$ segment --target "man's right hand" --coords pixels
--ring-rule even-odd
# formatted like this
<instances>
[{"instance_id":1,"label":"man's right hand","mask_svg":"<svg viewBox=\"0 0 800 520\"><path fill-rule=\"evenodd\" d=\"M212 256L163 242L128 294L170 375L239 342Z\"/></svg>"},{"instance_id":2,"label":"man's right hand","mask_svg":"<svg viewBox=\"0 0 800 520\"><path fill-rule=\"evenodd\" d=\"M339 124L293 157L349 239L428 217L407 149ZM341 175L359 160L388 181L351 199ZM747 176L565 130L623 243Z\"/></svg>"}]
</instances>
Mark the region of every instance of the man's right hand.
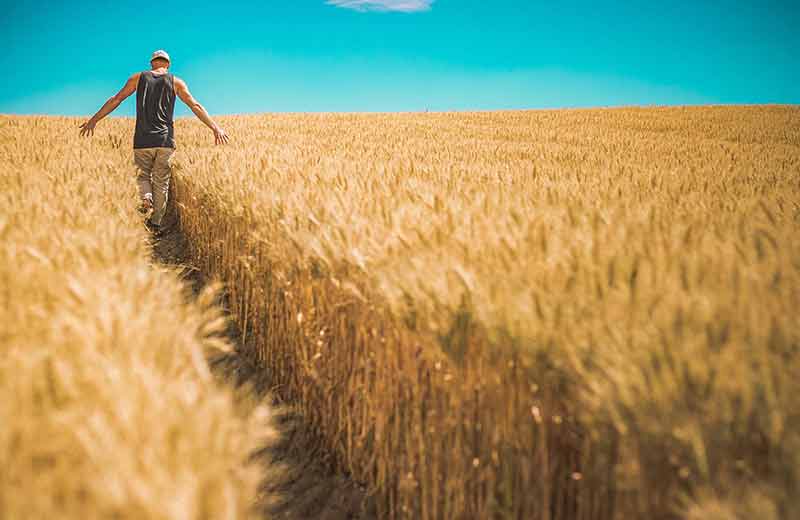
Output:
<instances>
[{"instance_id":1,"label":"man's right hand","mask_svg":"<svg viewBox=\"0 0 800 520\"><path fill-rule=\"evenodd\" d=\"M211 129L214 134L216 144L227 144L230 139L223 129L216 124L211 118L203 106L191 95L185 82L179 78L174 77L174 83L176 94L192 111L203 123Z\"/></svg>"},{"instance_id":2,"label":"man's right hand","mask_svg":"<svg viewBox=\"0 0 800 520\"><path fill-rule=\"evenodd\" d=\"M215 139L215 144L227 144L229 140L228 136L222 128L217 125L213 130L214 135Z\"/></svg>"}]
</instances>

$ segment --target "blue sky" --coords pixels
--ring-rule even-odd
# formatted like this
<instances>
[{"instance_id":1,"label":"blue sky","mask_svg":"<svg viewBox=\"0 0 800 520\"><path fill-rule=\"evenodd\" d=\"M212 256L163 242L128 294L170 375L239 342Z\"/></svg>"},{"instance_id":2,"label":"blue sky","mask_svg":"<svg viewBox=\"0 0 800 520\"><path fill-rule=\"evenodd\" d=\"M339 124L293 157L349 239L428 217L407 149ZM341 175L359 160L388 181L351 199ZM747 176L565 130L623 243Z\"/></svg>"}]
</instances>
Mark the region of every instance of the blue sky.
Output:
<instances>
[{"instance_id":1,"label":"blue sky","mask_svg":"<svg viewBox=\"0 0 800 520\"><path fill-rule=\"evenodd\" d=\"M0 65L6 76L0 87L0 113L34 113L90 115L136 71L147 68L150 51L164 47L173 57L172 71L186 80L194 94L214 114L284 111L395 111L533 108L657 104L754 103L800 103L800 1L706 1L635 2L500 0L299 0L132 2L63 1L43 2L1 0ZM129 99L114 114L133 115L134 103Z\"/></svg>"}]
</instances>

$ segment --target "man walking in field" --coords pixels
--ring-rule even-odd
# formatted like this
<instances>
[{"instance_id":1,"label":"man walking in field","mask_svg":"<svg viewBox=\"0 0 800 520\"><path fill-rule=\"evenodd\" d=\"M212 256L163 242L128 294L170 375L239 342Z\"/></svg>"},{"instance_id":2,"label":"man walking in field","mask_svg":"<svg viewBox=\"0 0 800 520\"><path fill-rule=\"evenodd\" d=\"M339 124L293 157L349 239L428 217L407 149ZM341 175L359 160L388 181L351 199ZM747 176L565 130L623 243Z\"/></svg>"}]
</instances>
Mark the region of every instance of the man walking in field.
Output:
<instances>
[{"instance_id":1,"label":"man walking in field","mask_svg":"<svg viewBox=\"0 0 800 520\"><path fill-rule=\"evenodd\" d=\"M222 128L214 122L201 104L193 98L185 82L168 72L171 59L165 50L156 50L151 57L151 70L133 74L119 92L108 100L93 117L79 127L81 136L92 136L96 124L119 106L128 97L136 91L136 122L133 147L139 192L142 202L140 209L142 213L153 212L147 222L148 227L155 235L159 234L162 220L166 211L171 171L171 162L175 149L173 115L176 95L189 107L196 116L213 131L216 144L228 143L228 137Z\"/></svg>"}]
</instances>

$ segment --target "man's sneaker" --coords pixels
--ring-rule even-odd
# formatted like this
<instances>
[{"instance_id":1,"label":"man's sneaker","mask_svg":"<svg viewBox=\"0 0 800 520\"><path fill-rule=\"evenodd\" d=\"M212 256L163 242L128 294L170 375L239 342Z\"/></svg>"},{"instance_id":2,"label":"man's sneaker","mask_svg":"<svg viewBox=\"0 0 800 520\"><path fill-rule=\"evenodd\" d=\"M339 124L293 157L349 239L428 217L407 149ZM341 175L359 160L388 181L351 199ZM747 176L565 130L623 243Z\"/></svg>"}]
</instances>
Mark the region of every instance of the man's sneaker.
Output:
<instances>
[{"instance_id":1,"label":"man's sneaker","mask_svg":"<svg viewBox=\"0 0 800 520\"><path fill-rule=\"evenodd\" d=\"M139 209L138 210L140 214L145 215L150 211L153 209L152 201L151 201L145 197L141 202L137 209Z\"/></svg>"},{"instance_id":2,"label":"man's sneaker","mask_svg":"<svg viewBox=\"0 0 800 520\"><path fill-rule=\"evenodd\" d=\"M146 219L145 224L146 228L150 231L153 236L157 238L162 235L163 231L160 225L152 223L151 219Z\"/></svg>"}]
</instances>

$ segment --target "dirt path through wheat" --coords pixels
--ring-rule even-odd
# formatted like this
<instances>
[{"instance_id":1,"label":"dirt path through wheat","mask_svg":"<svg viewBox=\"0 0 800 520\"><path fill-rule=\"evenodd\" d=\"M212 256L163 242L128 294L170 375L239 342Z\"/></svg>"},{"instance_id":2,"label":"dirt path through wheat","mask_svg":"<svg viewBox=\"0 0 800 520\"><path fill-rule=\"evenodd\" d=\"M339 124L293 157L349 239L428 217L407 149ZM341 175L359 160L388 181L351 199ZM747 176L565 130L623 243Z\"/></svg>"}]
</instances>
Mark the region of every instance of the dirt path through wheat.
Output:
<instances>
[{"instance_id":1,"label":"dirt path through wheat","mask_svg":"<svg viewBox=\"0 0 800 520\"><path fill-rule=\"evenodd\" d=\"M249 386L259 399L265 399L278 408L285 410L278 421L282 436L276 445L266 446L253 455L256 460L269 466L279 465L285 468L283 475L276 483L274 477L268 476L263 484L265 490L282 497L277 504L258 506L266 519L320 519L329 520L374 518L373 509L366 500L363 488L345 477L334 473L330 468L327 455L316 448L319 443L312 442L312 435L300 416L291 412L291 403L282 403L275 401L267 371L259 368L249 359L241 345L239 333L231 319L228 336L237 348L233 353L208 360L214 372L231 384ZM194 269L188 242L182 231L172 207L164 222L165 233L153 243L154 258L158 263L181 267L184 278L190 283L196 294L203 286L205 281L202 273ZM219 305L225 308L224 296Z\"/></svg>"}]
</instances>

